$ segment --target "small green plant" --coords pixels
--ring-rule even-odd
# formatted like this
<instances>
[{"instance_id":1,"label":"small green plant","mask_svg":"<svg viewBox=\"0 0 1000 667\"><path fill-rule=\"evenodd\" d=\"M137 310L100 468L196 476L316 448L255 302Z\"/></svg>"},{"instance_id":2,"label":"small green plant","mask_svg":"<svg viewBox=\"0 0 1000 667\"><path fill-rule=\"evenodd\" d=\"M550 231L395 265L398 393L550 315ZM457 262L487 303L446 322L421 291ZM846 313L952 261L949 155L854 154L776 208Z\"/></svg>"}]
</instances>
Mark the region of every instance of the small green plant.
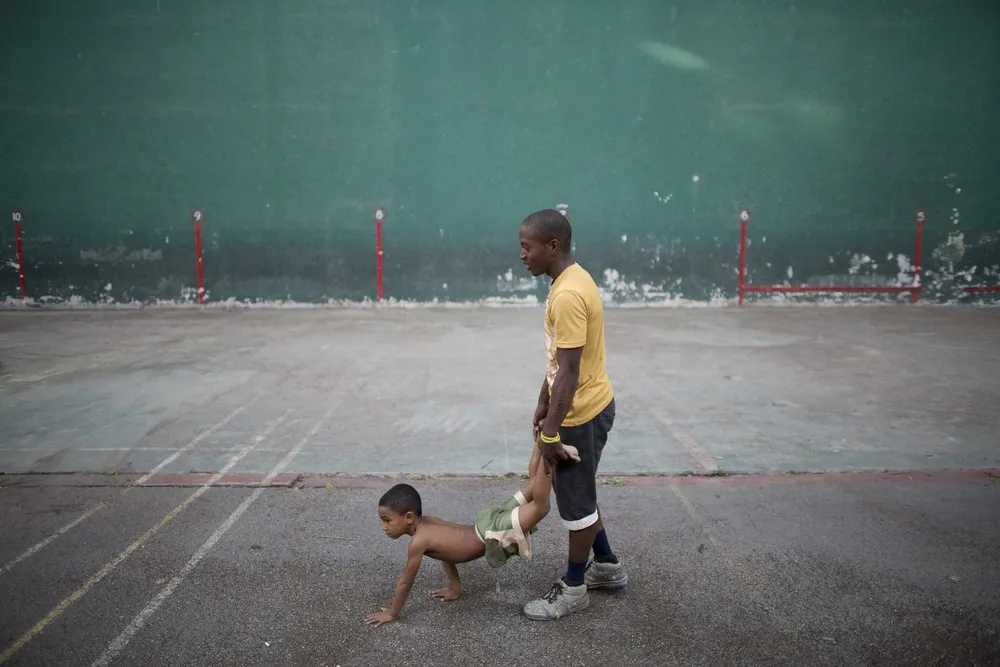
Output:
<instances>
[{"instance_id":1,"label":"small green plant","mask_svg":"<svg viewBox=\"0 0 1000 667\"><path fill-rule=\"evenodd\" d=\"M623 476L617 476L612 479L612 484L615 486L624 486L625 484L625 480Z\"/></svg>"}]
</instances>

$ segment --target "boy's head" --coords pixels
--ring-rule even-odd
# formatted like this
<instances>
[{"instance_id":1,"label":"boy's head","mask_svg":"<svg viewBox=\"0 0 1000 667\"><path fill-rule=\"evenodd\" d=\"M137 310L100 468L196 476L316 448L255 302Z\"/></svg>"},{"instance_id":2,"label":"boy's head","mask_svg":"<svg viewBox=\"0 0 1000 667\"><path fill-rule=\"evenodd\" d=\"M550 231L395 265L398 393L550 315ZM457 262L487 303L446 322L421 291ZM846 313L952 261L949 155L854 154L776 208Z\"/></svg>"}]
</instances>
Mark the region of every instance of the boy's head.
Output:
<instances>
[{"instance_id":1,"label":"boy's head","mask_svg":"<svg viewBox=\"0 0 1000 667\"><path fill-rule=\"evenodd\" d=\"M409 484L401 483L392 487L380 498L378 512L379 516L382 521L384 532L393 539L397 539L404 534L408 534L414 524L422 515L422 505L419 493Z\"/></svg>"}]
</instances>

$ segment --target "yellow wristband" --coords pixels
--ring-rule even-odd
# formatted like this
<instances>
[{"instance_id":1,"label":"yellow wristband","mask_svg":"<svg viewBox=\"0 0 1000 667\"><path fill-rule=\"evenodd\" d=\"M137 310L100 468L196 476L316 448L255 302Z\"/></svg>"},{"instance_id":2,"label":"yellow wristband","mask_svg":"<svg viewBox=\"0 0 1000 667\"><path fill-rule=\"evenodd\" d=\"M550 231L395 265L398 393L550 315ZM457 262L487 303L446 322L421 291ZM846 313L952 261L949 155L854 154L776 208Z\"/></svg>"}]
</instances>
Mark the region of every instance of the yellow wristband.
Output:
<instances>
[{"instance_id":1,"label":"yellow wristband","mask_svg":"<svg viewBox=\"0 0 1000 667\"><path fill-rule=\"evenodd\" d=\"M552 438L548 437L545 435L540 433L539 437L540 437L541 442L548 444L552 444L560 442L560 437L558 433Z\"/></svg>"}]
</instances>

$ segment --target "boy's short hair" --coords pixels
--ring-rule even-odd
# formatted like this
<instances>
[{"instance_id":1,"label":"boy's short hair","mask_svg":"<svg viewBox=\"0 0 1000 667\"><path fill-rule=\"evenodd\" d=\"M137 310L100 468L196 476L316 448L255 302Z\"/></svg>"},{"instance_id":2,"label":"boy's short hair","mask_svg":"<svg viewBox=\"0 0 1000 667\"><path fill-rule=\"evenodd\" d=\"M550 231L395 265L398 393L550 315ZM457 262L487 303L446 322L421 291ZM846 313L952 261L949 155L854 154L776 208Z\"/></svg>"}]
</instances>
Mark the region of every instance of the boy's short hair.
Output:
<instances>
[{"instance_id":1,"label":"boy's short hair","mask_svg":"<svg viewBox=\"0 0 1000 667\"><path fill-rule=\"evenodd\" d=\"M398 515L403 515L409 512L413 512L415 516L422 517L422 506L421 497L414 487L408 484L402 483L393 486L379 499L379 506L388 508Z\"/></svg>"}]
</instances>

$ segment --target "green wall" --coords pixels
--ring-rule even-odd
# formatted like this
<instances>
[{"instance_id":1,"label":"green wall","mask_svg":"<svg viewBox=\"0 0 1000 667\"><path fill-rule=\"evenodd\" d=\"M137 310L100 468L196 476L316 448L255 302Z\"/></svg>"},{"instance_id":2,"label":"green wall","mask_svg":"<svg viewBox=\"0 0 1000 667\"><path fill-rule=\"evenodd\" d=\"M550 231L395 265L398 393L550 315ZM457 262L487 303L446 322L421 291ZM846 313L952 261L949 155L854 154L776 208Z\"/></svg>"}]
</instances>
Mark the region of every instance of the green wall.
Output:
<instances>
[{"instance_id":1,"label":"green wall","mask_svg":"<svg viewBox=\"0 0 1000 667\"><path fill-rule=\"evenodd\" d=\"M913 255L913 211L922 205L929 213L925 264L940 274L968 272L975 283L997 282L1000 220L1000 4L983 1L575 0L484 2L465 0L213 0L6 0L0 6L0 208L23 210L28 293L35 299L182 300L196 284L190 209L205 209L204 266L209 299L360 299L375 293L373 206L385 205L386 294L398 299L469 299L525 295L516 237L518 222L530 211L564 202L571 207L578 257L621 300L731 296L736 286L737 212L742 205L752 210L749 270L752 282L894 281ZM16 296L12 224L0 225L0 298ZM945 262L939 248L960 231L964 248ZM949 281L924 280L947 299Z\"/></svg>"}]
</instances>

